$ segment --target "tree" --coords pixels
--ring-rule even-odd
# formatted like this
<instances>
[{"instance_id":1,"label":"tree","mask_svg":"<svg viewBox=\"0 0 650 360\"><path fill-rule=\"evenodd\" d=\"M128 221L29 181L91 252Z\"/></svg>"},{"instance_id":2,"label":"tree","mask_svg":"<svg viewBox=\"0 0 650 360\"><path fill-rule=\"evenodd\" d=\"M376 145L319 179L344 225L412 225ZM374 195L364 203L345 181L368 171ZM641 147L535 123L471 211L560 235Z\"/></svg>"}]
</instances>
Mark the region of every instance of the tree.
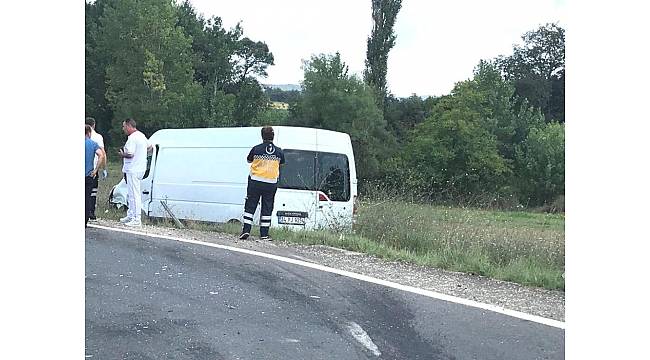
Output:
<instances>
[{"instance_id":1,"label":"tree","mask_svg":"<svg viewBox=\"0 0 650 360\"><path fill-rule=\"evenodd\" d=\"M511 57L500 57L497 61L506 78L514 83L517 97L521 100L526 99L530 105L540 108L545 117L546 121L556 120L564 123L565 44L565 30L556 24L547 24L534 31L526 32L522 37L524 45L515 45Z\"/></svg>"},{"instance_id":2,"label":"tree","mask_svg":"<svg viewBox=\"0 0 650 360\"><path fill-rule=\"evenodd\" d=\"M110 128L110 122L113 115L110 107L105 98L106 88L106 81L105 77L107 64L107 57L102 48L98 46L97 41L99 34L99 20L103 13L107 0L98 0L91 3L86 2L85 7L85 110L86 116L94 117L97 121L97 131L104 134L106 143L110 143L110 135L108 132Z\"/></svg>"},{"instance_id":3,"label":"tree","mask_svg":"<svg viewBox=\"0 0 650 360\"><path fill-rule=\"evenodd\" d=\"M348 68L341 59L340 53L333 55L324 55L314 56L304 63L304 78L302 95L294 106L290 108L291 116L290 121L292 125L299 125L345 132L349 134L351 138L357 161L359 178L366 179L377 177L380 170L380 160L390 154L393 145L385 129L385 123L380 110L375 103L372 89L355 76L348 75Z\"/></svg>"},{"instance_id":4,"label":"tree","mask_svg":"<svg viewBox=\"0 0 650 360\"><path fill-rule=\"evenodd\" d=\"M565 176L565 166L564 125L556 122L552 122L531 130L527 138L517 149L516 160L516 166L521 197L530 205L541 205L553 201L556 197L564 195Z\"/></svg>"},{"instance_id":5,"label":"tree","mask_svg":"<svg viewBox=\"0 0 650 360\"><path fill-rule=\"evenodd\" d=\"M239 24L227 31L222 26L222 21L220 17L215 16L207 20L197 14L189 0L185 0L179 7L179 17L178 24L192 40L192 50L194 57L195 80L213 94L220 90L225 90L226 86L233 81L234 73L234 64L232 60L236 50L239 46L238 41L244 31Z\"/></svg>"},{"instance_id":6,"label":"tree","mask_svg":"<svg viewBox=\"0 0 650 360\"><path fill-rule=\"evenodd\" d=\"M415 94L407 98L398 98L391 96L386 98L384 114L387 124L387 128L390 133L394 135L398 143L403 144L406 140L407 135L416 125L422 122L430 115L432 108L433 98L428 98L425 100Z\"/></svg>"},{"instance_id":7,"label":"tree","mask_svg":"<svg viewBox=\"0 0 650 360\"><path fill-rule=\"evenodd\" d=\"M300 94L299 90L292 90L286 91L279 88L273 88L265 85L264 89L265 93L271 101L283 102L288 104L296 102Z\"/></svg>"},{"instance_id":8,"label":"tree","mask_svg":"<svg viewBox=\"0 0 650 360\"><path fill-rule=\"evenodd\" d=\"M192 39L192 45L194 76L194 80L202 86L202 120L194 125L198 127L231 126L235 125L235 102L237 101L236 90L231 86L235 71L232 59L238 46L238 39L242 36L243 30L239 24L228 31L222 28L222 19L215 16L207 20L198 14L188 0L186 0L178 7L179 15L178 25L183 28L186 35Z\"/></svg>"},{"instance_id":9,"label":"tree","mask_svg":"<svg viewBox=\"0 0 650 360\"><path fill-rule=\"evenodd\" d=\"M235 94L226 93L222 90L218 90L213 93L210 89L206 88L204 94L205 98L204 107L204 117L205 121L202 125L198 125L195 127L221 127L234 126L234 113L237 99Z\"/></svg>"},{"instance_id":10,"label":"tree","mask_svg":"<svg viewBox=\"0 0 650 360\"><path fill-rule=\"evenodd\" d=\"M245 77L244 80L237 85L238 90L236 94L235 106L233 116L234 125L239 126L249 126L254 123L258 117L268 105L268 99L264 93L261 85L255 78L249 77Z\"/></svg>"},{"instance_id":11,"label":"tree","mask_svg":"<svg viewBox=\"0 0 650 360\"><path fill-rule=\"evenodd\" d=\"M267 77L267 67L274 64L274 58L267 45L263 42L256 42L246 37L237 41L233 59L233 81L229 89L237 95L234 116L234 123L240 126L247 126L253 123L262 111L267 107L268 99L265 95L262 86L254 76Z\"/></svg>"},{"instance_id":12,"label":"tree","mask_svg":"<svg viewBox=\"0 0 650 360\"><path fill-rule=\"evenodd\" d=\"M478 91L472 80L457 84L451 96L441 99L435 106L431 115L423 123L416 125L405 148L404 158L407 166L412 171L407 175L414 177L421 190L428 193L431 198L438 198L440 194L447 193L449 197L457 198L471 194L496 192L512 171L507 162L499 153L497 137L485 126L485 119L481 108L486 101L485 95Z\"/></svg>"},{"instance_id":13,"label":"tree","mask_svg":"<svg viewBox=\"0 0 650 360\"><path fill-rule=\"evenodd\" d=\"M107 88L106 97L115 116L114 131L119 132L119 125L125 117L134 117L138 122L139 128L147 133L166 127L184 127L196 123L202 114L201 107L201 88L193 79L191 40L178 25L178 13L172 0L123 0L108 4L100 21L100 32L98 43L104 50L108 58L106 73Z\"/></svg>"},{"instance_id":14,"label":"tree","mask_svg":"<svg viewBox=\"0 0 650 360\"><path fill-rule=\"evenodd\" d=\"M249 75L255 75L263 77L267 76L266 68L270 65L274 65L274 58L267 45L263 42L256 42L246 37L238 41L237 48L234 53L235 57L235 82L241 86Z\"/></svg>"},{"instance_id":15,"label":"tree","mask_svg":"<svg viewBox=\"0 0 650 360\"><path fill-rule=\"evenodd\" d=\"M499 71L493 63L487 61L481 60L474 70L474 76L473 81L464 84L470 87L479 94L480 103L474 104L471 107L480 114L481 123L485 129L495 136L498 143L499 152L502 157L510 160L514 159L513 141L515 133L515 116L512 103L514 92L514 87L508 82L504 81Z\"/></svg>"},{"instance_id":16,"label":"tree","mask_svg":"<svg viewBox=\"0 0 650 360\"><path fill-rule=\"evenodd\" d=\"M395 44L396 37L394 33L393 28L397 15L401 7L401 0L372 0L372 10L373 28L370 36L367 41L367 53L365 63L364 79L367 84L374 88L378 106L383 109L385 97L387 96L387 70L388 54Z\"/></svg>"},{"instance_id":17,"label":"tree","mask_svg":"<svg viewBox=\"0 0 650 360\"><path fill-rule=\"evenodd\" d=\"M514 86L503 78L495 63L481 60L474 70L474 76L472 81L465 82L460 86L467 86L481 96L476 97L478 102L470 106L479 113L482 126L497 138L500 155L509 162L515 161L514 147L523 141L526 137L530 128L540 126L543 122L543 118L539 112L529 105L526 99L519 99L515 92Z\"/></svg>"},{"instance_id":18,"label":"tree","mask_svg":"<svg viewBox=\"0 0 650 360\"><path fill-rule=\"evenodd\" d=\"M251 125L254 126L275 126L288 125L289 111L285 109L276 109L268 107L262 111Z\"/></svg>"},{"instance_id":19,"label":"tree","mask_svg":"<svg viewBox=\"0 0 650 360\"><path fill-rule=\"evenodd\" d=\"M513 170L517 151L532 129L538 128L545 123L540 111L528 105L525 99L519 102L512 84L504 79L494 63L481 60L474 70L474 78L456 84L451 94L435 101L430 115L410 133L400 160L405 168L414 170L403 175L393 174L399 184L403 184L426 191L435 199L441 192L457 200L470 194L516 195L516 174Z\"/></svg>"}]
</instances>

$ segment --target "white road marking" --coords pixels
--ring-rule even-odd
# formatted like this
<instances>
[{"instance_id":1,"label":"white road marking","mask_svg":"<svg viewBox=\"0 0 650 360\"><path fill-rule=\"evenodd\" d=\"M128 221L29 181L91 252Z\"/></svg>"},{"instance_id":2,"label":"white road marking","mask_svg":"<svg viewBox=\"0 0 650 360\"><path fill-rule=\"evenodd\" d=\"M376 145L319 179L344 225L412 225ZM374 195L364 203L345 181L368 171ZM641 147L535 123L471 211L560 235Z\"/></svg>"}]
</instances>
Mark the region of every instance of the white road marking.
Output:
<instances>
[{"instance_id":1,"label":"white road marking","mask_svg":"<svg viewBox=\"0 0 650 360\"><path fill-rule=\"evenodd\" d=\"M482 309L521 319L538 323L556 328L565 329L565 322L546 318L475 301L461 298L436 292L405 285L343 270L333 268L313 263L261 252L224 245L203 242L195 240L185 239L170 236L151 234L124 229L115 228L92 224L88 226L106 230L164 239L206 246L252 255L284 262L344 276L367 282L385 286L445 301Z\"/></svg>"},{"instance_id":2,"label":"white road marking","mask_svg":"<svg viewBox=\"0 0 650 360\"><path fill-rule=\"evenodd\" d=\"M307 262L311 263L315 263L311 260L297 255L290 255L297 259Z\"/></svg>"},{"instance_id":3,"label":"white road marking","mask_svg":"<svg viewBox=\"0 0 650 360\"><path fill-rule=\"evenodd\" d=\"M297 339L293 339L287 338L285 339L283 339L282 342L293 343L298 343L301 341Z\"/></svg>"},{"instance_id":4,"label":"white road marking","mask_svg":"<svg viewBox=\"0 0 650 360\"><path fill-rule=\"evenodd\" d=\"M373 342L369 335L365 332L361 326L354 322L348 322L348 329L352 336L360 343L365 347L371 351L376 357L382 355L378 348Z\"/></svg>"}]
</instances>

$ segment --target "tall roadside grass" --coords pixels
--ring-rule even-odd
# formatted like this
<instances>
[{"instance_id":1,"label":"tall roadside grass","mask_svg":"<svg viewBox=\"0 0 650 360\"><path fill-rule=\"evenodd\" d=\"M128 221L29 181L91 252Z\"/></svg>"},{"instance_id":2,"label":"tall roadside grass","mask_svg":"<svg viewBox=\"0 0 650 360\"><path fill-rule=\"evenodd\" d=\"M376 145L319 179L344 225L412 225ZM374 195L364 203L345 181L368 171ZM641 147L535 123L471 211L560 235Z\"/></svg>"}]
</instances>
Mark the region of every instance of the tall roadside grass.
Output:
<instances>
[{"instance_id":1,"label":"tall roadside grass","mask_svg":"<svg viewBox=\"0 0 650 360\"><path fill-rule=\"evenodd\" d=\"M297 232L280 229L272 229L272 235L275 239L307 245L324 245L371 254L389 260L403 261L420 265L482 275L497 279L550 289L564 289L564 215L516 211L483 210L466 207L442 206L413 203L415 197L411 195L403 196L385 191L377 191L382 197L366 198L360 202L353 233L337 233L330 231ZM123 216L125 211L108 205L107 200L111 187L121 180L121 162L116 159L110 159L108 180L101 180L98 196L97 217L116 220ZM234 224L209 224L198 222L186 221L185 225L190 229L238 234L241 228ZM172 221L153 221L142 218L147 222L160 226L173 226Z\"/></svg>"},{"instance_id":2,"label":"tall roadside grass","mask_svg":"<svg viewBox=\"0 0 650 360\"><path fill-rule=\"evenodd\" d=\"M564 289L564 215L521 212L488 211L466 208L441 207L409 203L396 200L377 202L367 202L362 204L355 228L357 234L390 248L407 252L417 264L471 273L552 289Z\"/></svg>"}]
</instances>

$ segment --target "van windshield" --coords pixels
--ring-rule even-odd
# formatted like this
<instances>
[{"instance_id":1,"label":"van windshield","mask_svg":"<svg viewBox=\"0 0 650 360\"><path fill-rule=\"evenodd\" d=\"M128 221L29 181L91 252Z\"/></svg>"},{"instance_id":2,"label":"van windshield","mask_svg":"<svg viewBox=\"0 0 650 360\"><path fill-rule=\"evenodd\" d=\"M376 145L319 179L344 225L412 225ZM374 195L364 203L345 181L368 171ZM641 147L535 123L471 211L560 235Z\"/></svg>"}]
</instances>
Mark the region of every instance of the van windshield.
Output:
<instances>
[{"instance_id":1,"label":"van windshield","mask_svg":"<svg viewBox=\"0 0 650 360\"><path fill-rule=\"evenodd\" d=\"M349 162L347 156L343 154L298 150L284 149L285 160L285 164L280 167L280 175L278 183L278 188L318 191L322 191L333 201L350 201L350 179Z\"/></svg>"}]
</instances>

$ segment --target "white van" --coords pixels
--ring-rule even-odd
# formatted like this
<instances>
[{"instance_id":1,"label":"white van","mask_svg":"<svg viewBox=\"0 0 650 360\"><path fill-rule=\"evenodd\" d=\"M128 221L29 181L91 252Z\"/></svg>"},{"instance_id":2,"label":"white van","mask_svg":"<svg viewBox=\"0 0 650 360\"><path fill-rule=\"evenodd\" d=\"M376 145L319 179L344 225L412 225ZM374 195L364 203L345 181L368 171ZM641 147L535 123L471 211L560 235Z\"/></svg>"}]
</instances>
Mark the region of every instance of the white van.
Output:
<instances>
[{"instance_id":1,"label":"white van","mask_svg":"<svg viewBox=\"0 0 650 360\"><path fill-rule=\"evenodd\" d=\"M223 223L242 220L250 164L245 160L250 149L261 142L261 127L242 127L238 128L165 129L154 132L149 142L154 145L154 150L149 159L147 171L141 184L143 212L150 217L170 218L172 213L176 218ZM286 163L280 167L280 176L273 210L271 227L283 227L308 230L328 228L351 229L357 194L357 181L354 155L349 134L320 129L280 126L274 126L274 143L283 149ZM110 201L118 205L126 205L126 185L123 179L111 192ZM254 215L254 224L259 224L260 205Z\"/></svg>"}]
</instances>

